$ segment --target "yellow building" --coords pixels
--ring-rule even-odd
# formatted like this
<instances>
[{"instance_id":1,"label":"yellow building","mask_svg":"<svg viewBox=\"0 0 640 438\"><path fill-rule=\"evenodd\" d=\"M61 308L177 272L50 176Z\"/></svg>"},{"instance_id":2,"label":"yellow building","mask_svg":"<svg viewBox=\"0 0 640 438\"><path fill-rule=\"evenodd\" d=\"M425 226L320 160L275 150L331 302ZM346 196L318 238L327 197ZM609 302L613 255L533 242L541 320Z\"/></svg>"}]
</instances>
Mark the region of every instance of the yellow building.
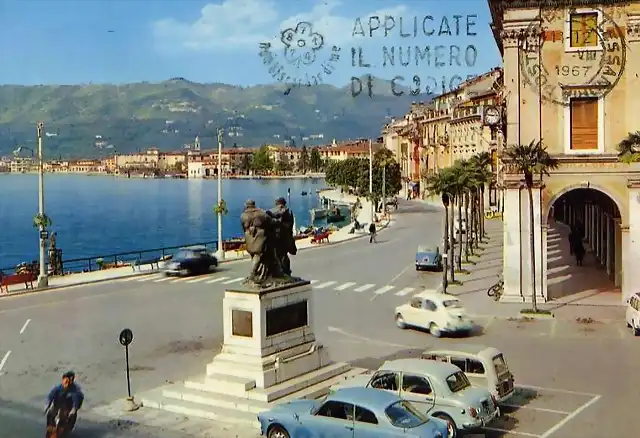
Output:
<instances>
[{"instance_id":1,"label":"yellow building","mask_svg":"<svg viewBox=\"0 0 640 438\"><path fill-rule=\"evenodd\" d=\"M536 182L534 194L533 230L529 230L529 208L521 177L505 166L504 221L504 300L529 301L533 293L531 250L528 237L533 231L535 244L535 291L540 300L559 298L571 291L552 278L551 260L547 235L554 219L584 228L588 247L593 250L597 264L609 279L609 289L621 288L623 301L639 289L638 272L632 265L640 255L640 169L637 164L628 165L617 162L617 146L629 133L639 129L640 100L636 94L640 84L640 1L554 1L555 8L544 8L550 2L489 0L494 35L503 58L506 119L506 140L507 144L525 144L542 139L549 152L560 163L550 176ZM576 285L581 275L563 283ZM584 284L585 290L602 287Z\"/></svg>"},{"instance_id":2,"label":"yellow building","mask_svg":"<svg viewBox=\"0 0 640 438\"><path fill-rule=\"evenodd\" d=\"M354 141L350 141L342 143L338 143L334 140L331 145L319 148L318 150L322 159L329 161L341 161L350 158L369 158L370 152L368 139L361 139ZM382 144L374 141L371 148L373 153L382 148Z\"/></svg>"},{"instance_id":3,"label":"yellow building","mask_svg":"<svg viewBox=\"0 0 640 438\"><path fill-rule=\"evenodd\" d=\"M393 151L397 160L400 164L403 178L414 183L420 182L426 175L436 172L441 168L451 166L456 160L469 158L473 155L482 152L496 153L499 141L498 129L492 128L485 123L485 111L499 104L499 92L502 81L502 70L497 68L480 76L463 82L455 89L434 98L431 102L413 104L408 114L401 120L394 120L382 130L385 147Z\"/></svg>"}]
</instances>

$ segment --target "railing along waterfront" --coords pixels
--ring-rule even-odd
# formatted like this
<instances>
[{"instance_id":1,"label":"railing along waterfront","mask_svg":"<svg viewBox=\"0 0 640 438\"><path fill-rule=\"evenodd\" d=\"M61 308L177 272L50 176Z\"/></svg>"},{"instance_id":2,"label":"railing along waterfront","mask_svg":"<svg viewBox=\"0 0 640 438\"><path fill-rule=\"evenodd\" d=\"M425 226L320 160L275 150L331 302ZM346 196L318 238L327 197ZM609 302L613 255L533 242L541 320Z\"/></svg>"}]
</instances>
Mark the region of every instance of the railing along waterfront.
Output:
<instances>
[{"instance_id":1,"label":"railing along waterfront","mask_svg":"<svg viewBox=\"0 0 640 438\"><path fill-rule=\"evenodd\" d=\"M146 250L142 250L110 254L91 257L68 259L63 258L61 271L63 275L75 273L89 272L106 269L129 266L135 266L154 263L167 259L181 249L196 246L203 246L212 252L217 251L218 246L216 241L208 241L176 246L164 247ZM10 275L16 272L17 266L0 269L4 275Z\"/></svg>"}]
</instances>

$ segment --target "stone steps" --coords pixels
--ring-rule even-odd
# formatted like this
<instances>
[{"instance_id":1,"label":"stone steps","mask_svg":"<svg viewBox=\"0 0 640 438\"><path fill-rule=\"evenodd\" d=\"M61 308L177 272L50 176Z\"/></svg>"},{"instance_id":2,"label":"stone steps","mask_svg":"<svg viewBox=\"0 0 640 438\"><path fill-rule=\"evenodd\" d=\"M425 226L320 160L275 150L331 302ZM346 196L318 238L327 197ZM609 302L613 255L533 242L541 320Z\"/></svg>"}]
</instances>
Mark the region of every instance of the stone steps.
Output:
<instances>
[{"instance_id":1,"label":"stone steps","mask_svg":"<svg viewBox=\"0 0 640 438\"><path fill-rule=\"evenodd\" d=\"M326 378L327 372L316 374L313 379L313 383L300 386L298 390L270 402L253 398L236 396L217 391L211 391L207 384L196 389L193 381L188 385L169 385L138 395L145 407L160 409L183 415L236 424L248 425L259 427L257 421L257 414L270 409L279 404L298 399L316 399L322 397L328 393L330 387L352 377L361 374L367 370L360 368L352 368L346 364L335 364L330 368L334 371L343 370L338 374ZM299 379L298 386L308 376ZM292 387L296 387L296 382L292 382ZM248 394L257 390L246 391Z\"/></svg>"}]
</instances>

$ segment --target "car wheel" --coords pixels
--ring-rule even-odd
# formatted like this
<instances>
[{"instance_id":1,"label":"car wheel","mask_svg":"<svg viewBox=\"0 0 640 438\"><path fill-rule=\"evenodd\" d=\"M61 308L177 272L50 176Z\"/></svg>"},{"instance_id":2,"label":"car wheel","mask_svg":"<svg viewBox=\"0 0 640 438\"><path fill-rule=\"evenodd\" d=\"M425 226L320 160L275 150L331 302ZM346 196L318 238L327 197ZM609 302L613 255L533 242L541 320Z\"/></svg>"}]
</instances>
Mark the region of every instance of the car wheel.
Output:
<instances>
[{"instance_id":1,"label":"car wheel","mask_svg":"<svg viewBox=\"0 0 640 438\"><path fill-rule=\"evenodd\" d=\"M398 312L395 319L397 327L401 329L405 329L406 327L406 323L404 320L403 316L399 313Z\"/></svg>"},{"instance_id":2,"label":"car wheel","mask_svg":"<svg viewBox=\"0 0 640 438\"><path fill-rule=\"evenodd\" d=\"M454 421L453 422L452 418L445 414L436 414L435 416L440 419L446 422L447 424L447 438L456 438L457 436L457 428Z\"/></svg>"},{"instance_id":3,"label":"car wheel","mask_svg":"<svg viewBox=\"0 0 640 438\"><path fill-rule=\"evenodd\" d=\"M267 436L269 438L290 438L290 436L288 432L283 427L278 425L273 425L269 430Z\"/></svg>"},{"instance_id":4,"label":"car wheel","mask_svg":"<svg viewBox=\"0 0 640 438\"><path fill-rule=\"evenodd\" d=\"M632 329L634 336L640 336L640 328L637 328L637 323L633 323L632 325Z\"/></svg>"},{"instance_id":5,"label":"car wheel","mask_svg":"<svg viewBox=\"0 0 640 438\"><path fill-rule=\"evenodd\" d=\"M186 276L190 274L190 271L187 269L181 269L179 273L181 277L182 276Z\"/></svg>"},{"instance_id":6,"label":"car wheel","mask_svg":"<svg viewBox=\"0 0 640 438\"><path fill-rule=\"evenodd\" d=\"M439 338L442 336L442 333L439 327L436 323L432 322L429 327L429 330L432 336Z\"/></svg>"}]
</instances>

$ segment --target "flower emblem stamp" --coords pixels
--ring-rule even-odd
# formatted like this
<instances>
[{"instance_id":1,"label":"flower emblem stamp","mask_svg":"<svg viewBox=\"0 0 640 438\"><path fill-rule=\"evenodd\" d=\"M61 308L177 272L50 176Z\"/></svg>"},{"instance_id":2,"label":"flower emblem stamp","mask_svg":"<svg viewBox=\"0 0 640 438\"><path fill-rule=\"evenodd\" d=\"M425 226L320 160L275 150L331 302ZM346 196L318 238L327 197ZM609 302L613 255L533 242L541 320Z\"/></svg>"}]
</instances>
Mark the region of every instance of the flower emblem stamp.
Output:
<instances>
[{"instance_id":1,"label":"flower emblem stamp","mask_svg":"<svg viewBox=\"0 0 640 438\"><path fill-rule=\"evenodd\" d=\"M314 31L312 23L301 21L294 27L287 28L280 33L280 42L283 45L275 50L271 42L260 43L260 56L267 67L269 73L273 79L288 86L284 94L289 94L294 87L318 85L324 83L325 77L334 73L336 65L340 58L340 48L333 46L329 48L325 47L325 39L323 35Z\"/></svg>"}]
</instances>

